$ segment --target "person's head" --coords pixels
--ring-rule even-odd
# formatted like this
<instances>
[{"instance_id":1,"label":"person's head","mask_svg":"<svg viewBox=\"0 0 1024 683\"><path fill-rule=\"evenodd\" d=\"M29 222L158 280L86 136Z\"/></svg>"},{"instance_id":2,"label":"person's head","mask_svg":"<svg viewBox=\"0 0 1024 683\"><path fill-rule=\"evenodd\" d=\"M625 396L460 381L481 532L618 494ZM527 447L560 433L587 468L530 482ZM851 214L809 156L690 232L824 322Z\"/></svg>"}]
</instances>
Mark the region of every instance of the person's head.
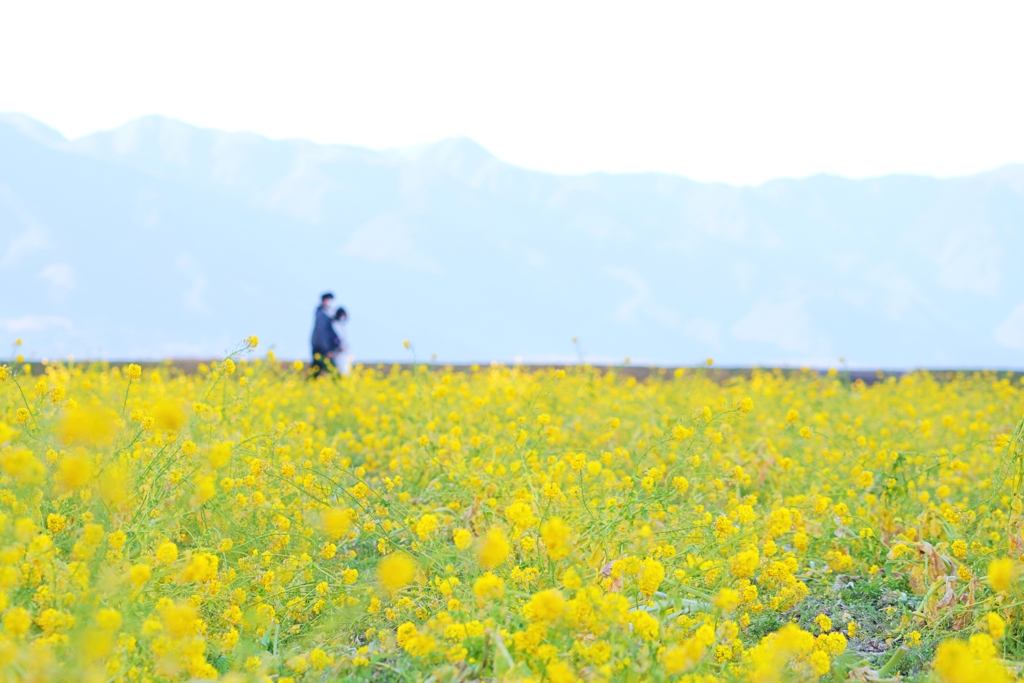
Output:
<instances>
[{"instance_id":1,"label":"person's head","mask_svg":"<svg viewBox=\"0 0 1024 683\"><path fill-rule=\"evenodd\" d=\"M326 309L330 306L334 299L333 293L329 292L324 292L321 297L321 307Z\"/></svg>"},{"instance_id":2,"label":"person's head","mask_svg":"<svg viewBox=\"0 0 1024 683\"><path fill-rule=\"evenodd\" d=\"M336 310L334 314L334 320L337 322L342 322L347 320L347 313L344 308L339 306Z\"/></svg>"}]
</instances>

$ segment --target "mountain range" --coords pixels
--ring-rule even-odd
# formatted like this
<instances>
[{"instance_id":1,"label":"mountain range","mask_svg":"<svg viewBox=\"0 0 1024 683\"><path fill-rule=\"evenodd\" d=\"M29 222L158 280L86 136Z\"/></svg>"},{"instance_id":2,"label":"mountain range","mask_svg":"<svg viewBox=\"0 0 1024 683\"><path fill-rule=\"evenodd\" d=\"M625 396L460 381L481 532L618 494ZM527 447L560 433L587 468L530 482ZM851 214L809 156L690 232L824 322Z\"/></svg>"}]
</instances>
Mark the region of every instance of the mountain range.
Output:
<instances>
[{"instance_id":1,"label":"mountain range","mask_svg":"<svg viewBox=\"0 0 1024 683\"><path fill-rule=\"evenodd\" d=\"M218 356L252 333L283 358L305 358L318 294L331 289L351 316L344 334L357 360L437 360L441 362L612 362L692 364L710 357L725 365L773 364L866 367L1024 367L1024 164L958 178L894 175L861 180L822 175L747 186L702 183L663 173L558 175L511 166L466 137L383 151L204 129L155 115L72 140L26 115L0 114L0 350L19 336L29 357L135 359Z\"/></svg>"}]
</instances>

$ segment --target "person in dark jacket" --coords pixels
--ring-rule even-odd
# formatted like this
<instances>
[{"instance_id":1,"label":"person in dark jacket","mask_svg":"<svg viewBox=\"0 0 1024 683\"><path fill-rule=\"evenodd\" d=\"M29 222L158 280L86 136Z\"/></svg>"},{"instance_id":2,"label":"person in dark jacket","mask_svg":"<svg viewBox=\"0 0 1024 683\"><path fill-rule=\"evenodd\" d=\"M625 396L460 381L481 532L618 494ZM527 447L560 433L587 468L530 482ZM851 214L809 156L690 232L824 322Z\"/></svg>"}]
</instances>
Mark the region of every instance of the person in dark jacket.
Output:
<instances>
[{"instance_id":1,"label":"person in dark jacket","mask_svg":"<svg viewBox=\"0 0 1024 683\"><path fill-rule=\"evenodd\" d=\"M334 299L333 293L327 292L321 296L321 305L316 309L314 326L311 341L313 360L312 376L317 377L328 372L328 360L333 358L337 353L340 347L340 341L333 327L332 317L327 312Z\"/></svg>"}]
</instances>

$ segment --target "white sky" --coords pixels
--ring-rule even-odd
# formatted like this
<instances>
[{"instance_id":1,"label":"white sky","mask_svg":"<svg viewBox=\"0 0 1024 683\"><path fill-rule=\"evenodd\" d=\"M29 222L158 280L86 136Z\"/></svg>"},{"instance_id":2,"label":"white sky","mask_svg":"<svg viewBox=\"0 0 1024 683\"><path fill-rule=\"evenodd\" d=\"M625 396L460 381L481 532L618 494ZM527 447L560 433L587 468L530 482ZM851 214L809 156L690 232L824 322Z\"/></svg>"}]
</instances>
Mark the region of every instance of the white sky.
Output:
<instances>
[{"instance_id":1,"label":"white sky","mask_svg":"<svg viewBox=\"0 0 1024 683\"><path fill-rule=\"evenodd\" d=\"M860 177L900 171L955 176L1024 160L1024 2L775 1L599 2L358 2L140 2L0 0L0 110L27 113L73 137L155 112L204 126L381 148L414 144L456 135L470 136L504 159L528 167L558 172L660 170L700 179L745 183L824 172Z\"/></svg>"}]
</instances>

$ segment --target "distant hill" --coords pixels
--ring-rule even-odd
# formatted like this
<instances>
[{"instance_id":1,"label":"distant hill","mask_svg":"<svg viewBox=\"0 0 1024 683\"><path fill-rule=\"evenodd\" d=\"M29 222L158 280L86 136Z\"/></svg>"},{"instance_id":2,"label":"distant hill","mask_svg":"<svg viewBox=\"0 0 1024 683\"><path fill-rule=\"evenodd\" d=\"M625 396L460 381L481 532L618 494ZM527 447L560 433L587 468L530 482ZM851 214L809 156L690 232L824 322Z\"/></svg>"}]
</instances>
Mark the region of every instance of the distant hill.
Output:
<instances>
[{"instance_id":1,"label":"distant hill","mask_svg":"<svg viewBox=\"0 0 1024 683\"><path fill-rule=\"evenodd\" d=\"M589 361L691 363L712 356L722 364L779 363L830 365L843 356L852 367L961 366L1024 367L1024 165L951 180L899 175L859 181L824 175L747 187L700 183L667 174L552 175L507 165L467 138L455 138L407 149L381 151L202 129L162 117L147 117L72 141L27 116L0 115L0 352L16 336L24 337L26 351L37 357L146 358L218 355L252 333L286 357L304 357L317 294L331 288L352 315L347 336L358 359L403 359L402 339L412 339L421 360L436 352L439 361L554 361L575 359L574 336Z\"/></svg>"}]
</instances>

